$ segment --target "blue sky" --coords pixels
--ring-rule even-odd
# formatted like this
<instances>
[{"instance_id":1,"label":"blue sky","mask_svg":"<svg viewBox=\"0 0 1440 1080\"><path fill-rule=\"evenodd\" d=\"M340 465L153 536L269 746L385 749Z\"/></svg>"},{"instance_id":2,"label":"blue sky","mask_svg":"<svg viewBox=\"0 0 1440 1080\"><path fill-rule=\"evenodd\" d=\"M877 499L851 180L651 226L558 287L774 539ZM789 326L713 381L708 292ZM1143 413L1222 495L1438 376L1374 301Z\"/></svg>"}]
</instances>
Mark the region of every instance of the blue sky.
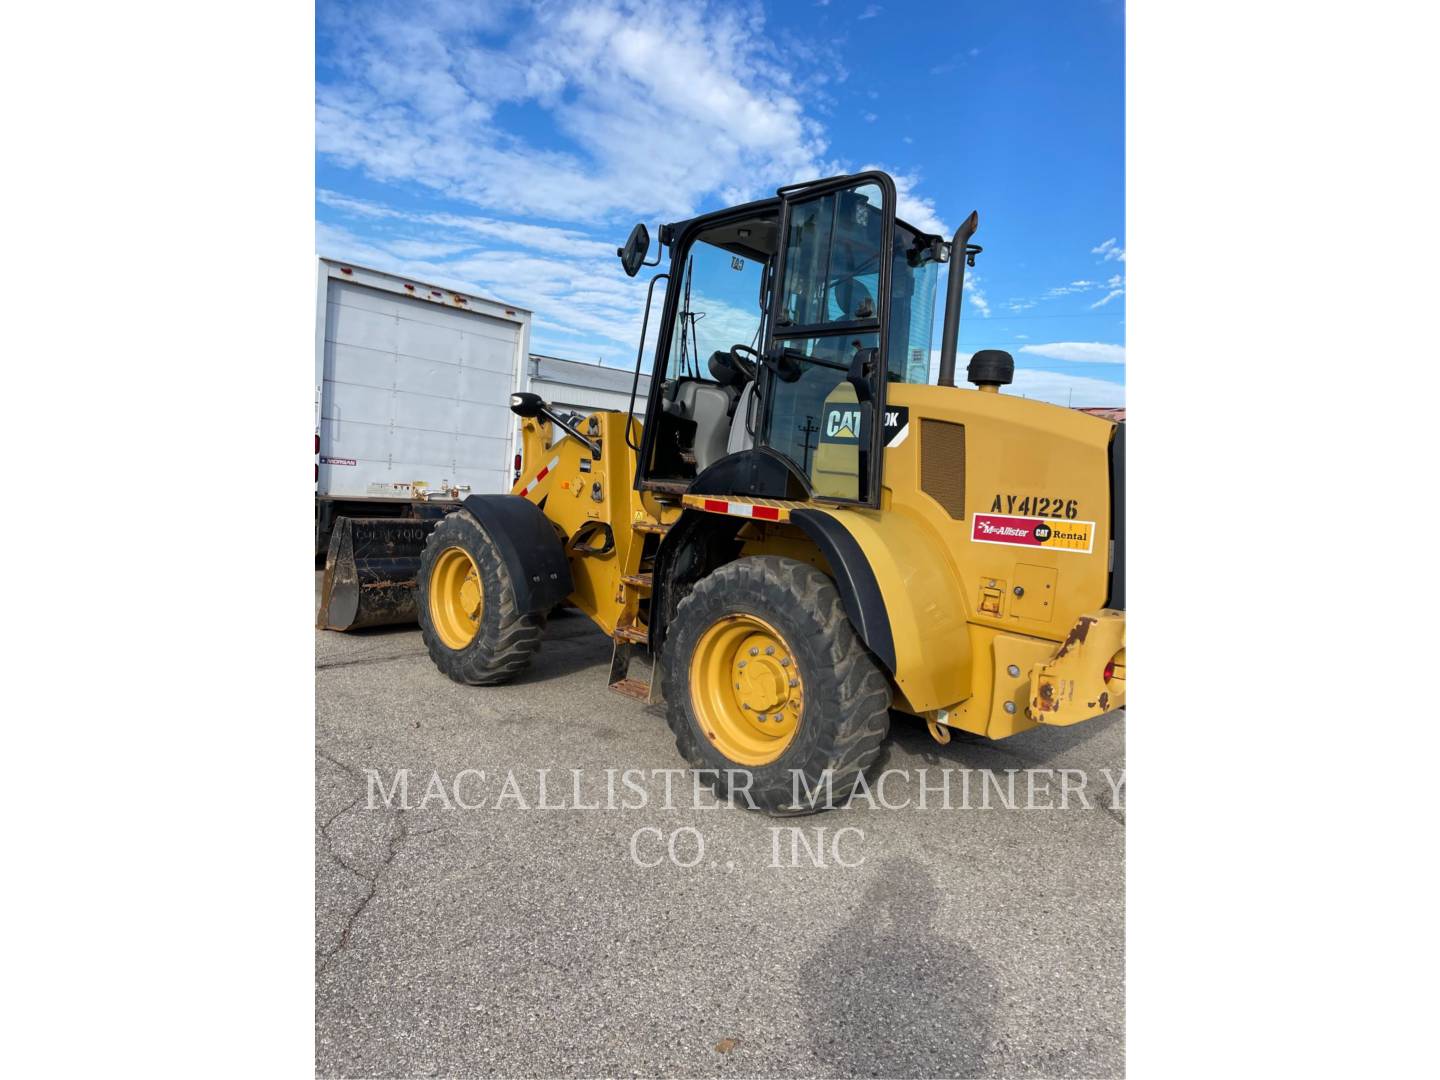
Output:
<instances>
[{"instance_id":1,"label":"blue sky","mask_svg":"<svg viewBox=\"0 0 1440 1080\"><path fill-rule=\"evenodd\" d=\"M780 184L869 167L890 171L902 192L900 215L920 227L951 232L972 208L980 212L982 254L967 279L960 351L1004 347L1017 357L1015 392L1075 406L1123 404L1125 291L1124 174L1124 7L1104 0L962 3L797 0L759 4L635 3L594 0L518 4L496 0L350 4L320 0L317 7L317 247L320 252L532 308L534 351L629 368L634 362L646 278L625 279L613 252L637 219L651 226L771 193Z\"/></svg>"}]
</instances>

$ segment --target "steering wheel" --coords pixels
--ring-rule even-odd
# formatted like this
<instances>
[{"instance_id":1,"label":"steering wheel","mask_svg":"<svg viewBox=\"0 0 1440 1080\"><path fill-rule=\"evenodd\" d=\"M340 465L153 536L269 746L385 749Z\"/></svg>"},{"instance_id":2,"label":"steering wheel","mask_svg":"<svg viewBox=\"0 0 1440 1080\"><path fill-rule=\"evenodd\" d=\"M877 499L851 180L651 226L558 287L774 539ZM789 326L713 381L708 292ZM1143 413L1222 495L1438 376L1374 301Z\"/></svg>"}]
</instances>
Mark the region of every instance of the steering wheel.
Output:
<instances>
[{"instance_id":1,"label":"steering wheel","mask_svg":"<svg viewBox=\"0 0 1440 1080\"><path fill-rule=\"evenodd\" d=\"M758 367L762 365L770 370L781 382L792 383L798 381L804 371L791 354L791 350L781 349L777 358L763 355L750 346L734 345L730 352L731 360L747 378L754 380L758 375ZM742 354L748 354L753 360L742 360Z\"/></svg>"},{"instance_id":2,"label":"steering wheel","mask_svg":"<svg viewBox=\"0 0 1440 1080\"><path fill-rule=\"evenodd\" d=\"M753 381L757 379L759 364L763 363L763 359L757 350L747 345L737 344L731 347L729 354L734 365L746 379ZM745 354L751 356L750 360L742 359Z\"/></svg>"}]
</instances>

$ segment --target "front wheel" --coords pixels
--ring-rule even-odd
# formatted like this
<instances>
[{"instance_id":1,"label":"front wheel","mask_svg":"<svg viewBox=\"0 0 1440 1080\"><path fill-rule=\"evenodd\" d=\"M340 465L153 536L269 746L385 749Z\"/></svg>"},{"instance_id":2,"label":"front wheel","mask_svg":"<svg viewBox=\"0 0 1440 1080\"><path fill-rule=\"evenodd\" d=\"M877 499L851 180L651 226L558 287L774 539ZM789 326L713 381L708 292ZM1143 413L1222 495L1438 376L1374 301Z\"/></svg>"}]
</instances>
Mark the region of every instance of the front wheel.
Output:
<instances>
[{"instance_id":1,"label":"front wheel","mask_svg":"<svg viewBox=\"0 0 1440 1080\"><path fill-rule=\"evenodd\" d=\"M512 577L499 551L482 526L468 512L461 510L449 514L433 530L422 553L418 578L418 619L428 652L438 668L455 681L473 685L489 685L507 682L524 669L540 645L545 620L543 613L523 614L517 605Z\"/></svg>"},{"instance_id":2,"label":"front wheel","mask_svg":"<svg viewBox=\"0 0 1440 1080\"><path fill-rule=\"evenodd\" d=\"M854 632L833 582L817 568L794 559L762 555L727 563L699 582L680 604L666 639L663 667L667 718L682 756L724 796L729 791L736 802L775 812L798 812L845 800L860 772L874 760L889 729L890 688L878 664Z\"/></svg>"}]
</instances>

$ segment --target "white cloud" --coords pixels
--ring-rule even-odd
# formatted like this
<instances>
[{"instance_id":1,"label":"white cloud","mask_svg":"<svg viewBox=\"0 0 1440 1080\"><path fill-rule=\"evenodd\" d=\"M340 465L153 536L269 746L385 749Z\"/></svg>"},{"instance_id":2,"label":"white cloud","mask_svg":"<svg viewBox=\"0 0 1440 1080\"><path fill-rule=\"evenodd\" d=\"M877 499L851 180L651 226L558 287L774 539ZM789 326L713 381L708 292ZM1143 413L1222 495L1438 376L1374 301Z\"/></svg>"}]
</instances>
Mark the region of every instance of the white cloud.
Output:
<instances>
[{"instance_id":1,"label":"white cloud","mask_svg":"<svg viewBox=\"0 0 1440 1080\"><path fill-rule=\"evenodd\" d=\"M1104 306L1125 293L1123 274L1114 274L1104 283L1084 278L1072 281L1067 284L1050 288L1044 295L1037 298L1017 298L1006 302L1010 311L1017 313L1036 306L1037 302L1057 299L1076 294L1091 292L1102 289L1109 290L1107 295L1089 305L1092 310ZM1099 253L1108 259L1118 250L1112 237L1091 252ZM1123 261L1123 251L1118 255Z\"/></svg>"},{"instance_id":2,"label":"white cloud","mask_svg":"<svg viewBox=\"0 0 1440 1080\"><path fill-rule=\"evenodd\" d=\"M961 352L957 351L955 368L957 385L964 385L964 372L973 353ZM938 383L939 366L941 351L937 349L931 349L930 364L928 382L933 385Z\"/></svg>"},{"instance_id":3,"label":"white cloud","mask_svg":"<svg viewBox=\"0 0 1440 1080\"><path fill-rule=\"evenodd\" d=\"M878 118L878 114L871 112L866 112L862 114L863 119L868 123L874 123Z\"/></svg>"},{"instance_id":4,"label":"white cloud","mask_svg":"<svg viewBox=\"0 0 1440 1080\"><path fill-rule=\"evenodd\" d=\"M450 233L443 230L432 232L432 251L411 239L377 235L360 236L341 226L317 222L316 242L319 253L467 293L512 302L534 311L535 349L550 348L562 355L576 355L578 351L602 349L608 355L631 364L639 335L644 299L644 281L625 278L611 246L605 256L564 254L556 256L462 244L463 254L440 254ZM556 343L555 334L565 335L574 340ZM656 289L657 306L664 290ZM658 324L652 316L651 333Z\"/></svg>"},{"instance_id":5,"label":"white cloud","mask_svg":"<svg viewBox=\"0 0 1440 1080\"><path fill-rule=\"evenodd\" d=\"M1005 393L1077 408L1094 407L1121 406L1125 405L1125 387L1123 383L1064 373L1017 369L1013 383L1004 389Z\"/></svg>"},{"instance_id":6,"label":"white cloud","mask_svg":"<svg viewBox=\"0 0 1440 1080\"><path fill-rule=\"evenodd\" d=\"M1080 408L1091 407L1122 406L1125 402L1125 387L1123 383L1081 375L1076 375L1060 372L1036 371L1017 366L1012 383L1001 391L1005 394ZM956 381L960 386L965 386L965 370L973 353L956 352ZM935 384L938 378L940 351L932 349L929 382Z\"/></svg>"},{"instance_id":7,"label":"white cloud","mask_svg":"<svg viewBox=\"0 0 1440 1080\"><path fill-rule=\"evenodd\" d=\"M737 343L752 344L760 322L759 305L749 308L737 307L723 300L695 292L690 299L690 309L702 315L696 322L695 334L698 341L702 364L707 360L710 352L716 349L727 348Z\"/></svg>"},{"instance_id":8,"label":"white cloud","mask_svg":"<svg viewBox=\"0 0 1440 1080\"><path fill-rule=\"evenodd\" d=\"M1091 250L1091 254L1102 256L1103 261L1125 261L1125 250L1118 245L1117 238L1113 237L1106 240Z\"/></svg>"},{"instance_id":9,"label":"white cloud","mask_svg":"<svg viewBox=\"0 0 1440 1080\"><path fill-rule=\"evenodd\" d=\"M474 243L455 243L410 239L396 239L386 243L386 249L401 258L414 259L436 259L451 256L474 247Z\"/></svg>"},{"instance_id":10,"label":"white cloud","mask_svg":"<svg viewBox=\"0 0 1440 1080\"><path fill-rule=\"evenodd\" d=\"M1064 361L1124 364L1125 360L1125 347L1121 345L1093 342L1057 342L1051 343L1021 346L1019 352Z\"/></svg>"},{"instance_id":11,"label":"white cloud","mask_svg":"<svg viewBox=\"0 0 1440 1080\"><path fill-rule=\"evenodd\" d=\"M706 195L728 185L742 185L754 192L825 173L823 129L805 114L800 83L756 13L723 8L679 7L647 0L596 0L539 6L500 48L462 28L499 15L482 3L473 17L381 5L329 11L321 19L335 38L334 69L345 72L345 82L330 81L322 70L316 105L318 152L381 181L410 180L454 197L502 211L577 221L597 221L621 215L686 216ZM536 145L497 122L497 109L511 103L535 103L551 118L560 144Z\"/></svg>"},{"instance_id":12,"label":"white cloud","mask_svg":"<svg viewBox=\"0 0 1440 1080\"><path fill-rule=\"evenodd\" d=\"M919 182L918 177L889 169L882 165L872 163L861 166L857 171L884 171L891 175L896 187L897 201L896 213L898 217L923 232L947 236L951 233L944 221L938 216L933 200L918 195L915 190Z\"/></svg>"},{"instance_id":13,"label":"white cloud","mask_svg":"<svg viewBox=\"0 0 1440 1080\"><path fill-rule=\"evenodd\" d=\"M772 194L777 185L858 170L827 155L826 129L813 117L836 105L823 88L846 79L832 43L778 43L759 8L714 3L680 6L652 0L558 0L519 6L507 0L448 0L418 7L392 0L353 4L322 0L317 19L326 42L316 88L316 146L326 164L355 169L396 192L374 200L339 191L317 191L327 221L317 223L317 247L324 253L478 295L492 296L534 309L534 347L632 363L647 279L625 279L614 250L636 217L651 223L687 217L718 198L728 205ZM895 173L898 215L923 231L949 234L931 199L919 195L919 176ZM984 292L972 294L972 306L988 314ZM513 126L516 105L524 108L525 132Z\"/></svg>"},{"instance_id":14,"label":"white cloud","mask_svg":"<svg viewBox=\"0 0 1440 1080\"><path fill-rule=\"evenodd\" d=\"M543 226L484 217L443 213L421 213L398 210L384 205L319 188L316 200L347 215L364 219L401 221L424 226L437 226L444 229L467 232L516 246L569 256L613 257L617 244L591 239L582 231L552 226Z\"/></svg>"},{"instance_id":15,"label":"white cloud","mask_svg":"<svg viewBox=\"0 0 1440 1080\"><path fill-rule=\"evenodd\" d=\"M883 6L869 3L858 17L859 20L866 20L874 18L881 14Z\"/></svg>"},{"instance_id":16,"label":"white cloud","mask_svg":"<svg viewBox=\"0 0 1440 1080\"><path fill-rule=\"evenodd\" d=\"M1056 298L1087 291L1099 287L1097 282L1081 279L1062 286L1052 287L1046 294L1046 298Z\"/></svg>"},{"instance_id":17,"label":"white cloud","mask_svg":"<svg viewBox=\"0 0 1440 1080\"><path fill-rule=\"evenodd\" d=\"M975 309L980 313L983 318L990 318L990 306L983 290L980 286L979 276L971 273L964 283L964 292Z\"/></svg>"}]
</instances>

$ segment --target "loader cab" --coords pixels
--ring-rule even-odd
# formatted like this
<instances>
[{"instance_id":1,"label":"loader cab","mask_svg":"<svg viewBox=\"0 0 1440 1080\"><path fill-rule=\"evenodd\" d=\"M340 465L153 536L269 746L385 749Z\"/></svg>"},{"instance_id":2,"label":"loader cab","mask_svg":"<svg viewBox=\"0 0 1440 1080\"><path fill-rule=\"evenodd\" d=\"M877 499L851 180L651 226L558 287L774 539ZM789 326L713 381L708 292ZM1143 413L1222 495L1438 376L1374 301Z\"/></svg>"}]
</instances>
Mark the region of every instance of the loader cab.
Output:
<instances>
[{"instance_id":1,"label":"loader cab","mask_svg":"<svg viewBox=\"0 0 1440 1080\"><path fill-rule=\"evenodd\" d=\"M762 342L766 298L778 224L775 206L765 204L696 222L672 246L672 263L647 415L645 463L648 486L687 491L694 479L729 454L750 444L747 410L753 393L754 370L745 357L757 352Z\"/></svg>"},{"instance_id":2,"label":"loader cab","mask_svg":"<svg viewBox=\"0 0 1440 1080\"><path fill-rule=\"evenodd\" d=\"M671 262L635 486L662 492L827 501L872 506L879 502L882 429L876 424L890 381L927 381L938 263L946 252L944 242L894 219L895 185L884 173L869 173L780 189L779 197L665 227Z\"/></svg>"}]
</instances>

